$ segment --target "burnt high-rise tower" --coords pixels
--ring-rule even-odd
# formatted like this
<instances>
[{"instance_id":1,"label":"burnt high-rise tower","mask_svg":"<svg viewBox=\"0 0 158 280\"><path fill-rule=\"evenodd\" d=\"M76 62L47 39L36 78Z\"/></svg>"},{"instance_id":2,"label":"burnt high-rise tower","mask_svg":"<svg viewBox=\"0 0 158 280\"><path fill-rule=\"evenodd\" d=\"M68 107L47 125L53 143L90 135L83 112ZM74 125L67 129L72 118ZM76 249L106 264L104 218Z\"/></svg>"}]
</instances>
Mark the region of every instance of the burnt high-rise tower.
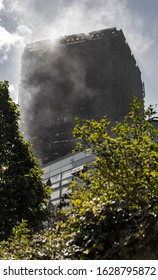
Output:
<instances>
[{"instance_id":1,"label":"burnt high-rise tower","mask_svg":"<svg viewBox=\"0 0 158 280\"><path fill-rule=\"evenodd\" d=\"M91 32L87 35L83 34L76 34L63 37L54 44L50 41L43 41L27 45L24 51L22 59L21 84L19 98L22 121L22 129L27 136L28 134L37 154L41 159L43 163L56 159L71 152L74 147L74 140L72 136L72 130L75 124L75 117L84 118L93 118L99 120L106 114L111 122L120 121L128 113L130 104L135 96L141 99L143 98L143 91L140 71L122 32L114 28Z\"/></svg>"}]
</instances>

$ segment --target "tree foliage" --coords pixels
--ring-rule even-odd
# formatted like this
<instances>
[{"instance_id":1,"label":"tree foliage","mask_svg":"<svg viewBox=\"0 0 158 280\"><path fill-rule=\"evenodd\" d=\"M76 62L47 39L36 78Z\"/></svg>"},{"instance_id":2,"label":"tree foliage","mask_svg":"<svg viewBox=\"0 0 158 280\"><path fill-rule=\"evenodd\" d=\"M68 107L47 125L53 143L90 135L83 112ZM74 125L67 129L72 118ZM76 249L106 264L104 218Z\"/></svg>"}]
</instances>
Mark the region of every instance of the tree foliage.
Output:
<instances>
[{"instance_id":1,"label":"tree foliage","mask_svg":"<svg viewBox=\"0 0 158 280\"><path fill-rule=\"evenodd\" d=\"M74 134L78 139L77 150L95 154L95 160L88 167L87 171L80 171L71 186L70 203L70 207L58 212L58 219L53 223L51 228L42 232L37 236L29 236L26 228L19 232L25 232L26 244L27 249L24 257L35 259L158 259L158 253L157 249L158 239L158 143L153 141L154 137L158 134L158 131L154 129L151 122L154 112L152 105L145 111L143 102L139 102L135 99L131 107L131 111L122 123L118 123L111 129L108 121L106 117L99 121L93 120L77 121L77 125L74 129ZM6 242L0 243L0 254L1 258L25 258L18 255L18 250L13 251L15 240L19 239L16 228L7 246ZM23 235L21 233L19 242L21 243L23 239Z\"/></svg>"},{"instance_id":2,"label":"tree foliage","mask_svg":"<svg viewBox=\"0 0 158 280\"><path fill-rule=\"evenodd\" d=\"M7 259L18 260L36 260L63 259L62 246L59 244L63 244L63 243L59 241L61 240L60 236L55 229L51 228L49 229L45 229L36 233L32 234L29 228L28 229L28 225L27 221L23 220L21 224L13 228L12 233L8 240L4 240L0 242L0 259L4 259L9 260Z\"/></svg>"},{"instance_id":3,"label":"tree foliage","mask_svg":"<svg viewBox=\"0 0 158 280\"><path fill-rule=\"evenodd\" d=\"M80 173L79 178L82 183L75 183L72 191L71 200L72 207L66 228L67 232L73 236L72 244L77 247L70 253L72 257L84 259L107 259L156 258L157 254L156 245L158 240L157 236L158 230L158 144L152 141L158 132L153 127L151 123L154 111L151 105L145 112L143 101L138 102L136 98L132 104L130 114L124 119L123 123L118 123L112 129L113 137L109 135L109 123L105 117L99 123L95 120L78 121L73 133L79 140L77 147L80 151L85 151L90 152L96 155L95 161L89 167L87 173Z\"/></svg>"},{"instance_id":4,"label":"tree foliage","mask_svg":"<svg viewBox=\"0 0 158 280\"><path fill-rule=\"evenodd\" d=\"M19 113L18 106L11 100L9 93L9 86L8 82L0 82L0 238L2 239L8 237L11 231L12 227L20 223L22 219L28 220L29 225L32 229L36 229L41 225L42 221L46 219L47 215L47 209L46 207L49 193L48 191L48 187L43 184L41 178L42 173L37 161L32 153L30 143L25 142L22 135L19 130Z\"/></svg>"}]
</instances>

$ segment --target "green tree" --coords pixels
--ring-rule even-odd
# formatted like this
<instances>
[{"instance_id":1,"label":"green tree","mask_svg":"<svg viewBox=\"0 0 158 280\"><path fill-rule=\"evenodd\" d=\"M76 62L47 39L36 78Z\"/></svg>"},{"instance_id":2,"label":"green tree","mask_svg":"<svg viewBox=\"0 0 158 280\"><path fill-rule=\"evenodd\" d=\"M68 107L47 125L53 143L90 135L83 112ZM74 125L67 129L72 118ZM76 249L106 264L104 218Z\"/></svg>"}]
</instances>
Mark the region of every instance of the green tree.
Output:
<instances>
[{"instance_id":1,"label":"green tree","mask_svg":"<svg viewBox=\"0 0 158 280\"><path fill-rule=\"evenodd\" d=\"M6 82L0 82L0 239L7 238L10 234L12 227L20 223L22 219L28 220L29 227L36 229L40 227L42 223L47 217L48 212L47 208L47 204L49 193L48 187L42 183L41 177L42 173L37 161L32 152L30 143L25 142L22 135L19 130L19 116L20 118L18 107L11 99L9 93L9 84Z\"/></svg>"},{"instance_id":2,"label":"green tree","mask_svg":"<svg viewBox=\"0 0 158 280\"><path fill-rule=\"evenodd\" d=\"M62 259L64 258L63 251L63 244L59 233L58 235L56 229L51 228L49 229L45 229L36 233L32 234L29 229L26 221L24 219L21 224L13 228L12 233L8 239L9 240L4 240L0 242L0 259L24 260L35 260Z\"/></svg>"},{"instance_id":3,"label":"green tree","mask_svg":"<svg viewBox=\"0 0 158 280\"><path fill-rule=\"evenodd\" d=\"M63 238L68 238L67 256L74 259L157 259L158 255L157 251L158 237L158 144L152 140L158 132L153 127L151 122L154 112L152 105L145 111L143 101L138 102L136 98L131 107L131 111L122 123L118 123L111 129L111 133L109 134L110 127L106 117L100 121L92 120L81 121L79 120L74 130L74 134L79 141L76 149L80 151L90 152L96 155L94 162L90 165L85 173L81 172L78 175L78 179L72 186L72 193L70 198L71 206L67 214L68 218L63 227Z\"/></svg>"}]
</instances>

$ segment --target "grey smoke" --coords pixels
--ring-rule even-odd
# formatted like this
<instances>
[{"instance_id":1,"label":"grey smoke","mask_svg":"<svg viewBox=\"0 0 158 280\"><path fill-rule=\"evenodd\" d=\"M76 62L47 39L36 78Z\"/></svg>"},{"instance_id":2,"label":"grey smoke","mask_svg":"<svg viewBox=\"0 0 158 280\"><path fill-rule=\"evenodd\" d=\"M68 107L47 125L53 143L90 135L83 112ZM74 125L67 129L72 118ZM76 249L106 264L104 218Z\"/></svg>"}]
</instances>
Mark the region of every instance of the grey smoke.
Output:
<instances>
[{"instance_id":1,"label":"grey smoke","mask_svg":"<svg viewBox=\"0 0 158 280\"><path fill-rule=\"evenodd\" d=\"M122 29L141 69L143 69L143 76L152 79L152 73L154 73L154 66L155 61L151 59L151 54L150 50L155 51L152 47L154 43L154 39L153 35L147 35L143 20L131 6L131 1L125 0L84 0L80 1L72 0L29 0L25 1L17 0L0 0L0 11L2 16L0 33L5 35L0 43L0 47L1 61L6 69L6 71L2 71L1 75L1 79L8 79L6 73L11 69L13 74L15 71L19 73L13 77L10 72L11 81L14 85L16 91L18 91L19 78L20 74L20 58L26 43L28 43L39 40L48 39L54 40L59 37L65 35L83 32L87 33L92 30L97 30L110 27L115 26L119 29ZM8 58L10 60L12 56L16 57L12 63L11 67L7 62ZM136 5L137 1L132 1ZM140 5L144 4L143 0Z\"/></svg>"}]
</instances>

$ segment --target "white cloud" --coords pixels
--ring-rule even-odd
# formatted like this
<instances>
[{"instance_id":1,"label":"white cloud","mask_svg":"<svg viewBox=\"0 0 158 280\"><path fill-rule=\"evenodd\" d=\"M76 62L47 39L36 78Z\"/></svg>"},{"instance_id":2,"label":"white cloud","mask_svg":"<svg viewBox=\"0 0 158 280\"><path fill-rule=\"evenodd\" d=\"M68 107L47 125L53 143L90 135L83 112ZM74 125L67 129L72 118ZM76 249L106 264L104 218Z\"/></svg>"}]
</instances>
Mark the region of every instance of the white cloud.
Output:
<instances>
[{"instance_id":1,"label":"white cloud","mask_svg":"<svg viewBox=\"0 0 158 280\"><path fill-rule=\"evenodd\" d=\"M16 8L17 10L18 5L19 7L18 0L0 0L2 3L2 9L9 13L15 12L14 11Z\"/></svg>"},{"instance_id":2,"label":"white cloud","mask_svg":"<svg viewBox=\"0 0 158 280\"><path fill-rule=\"evenodd\" d=\"M11 33L7 31L4 27L0 26L0 48L4 46L4 45L8 45L9 46L13 44L13 45L20 40L20 36L16 33Z\"/></svg>"},{"instance_id":3,"label":"white cloud","mask_svg":"<svg viewBox=\"0 0 158 280\"><path fill-rule=\"evenodd\" d=\"M2 10L3 6L3 0L0 0L0 10Z\"/></svg>"},{"instance_id":4,"label":"white cloud","mask_svg":"<svg viewBox=\"0 0 158 280\"><path fill-rule=\"evenodd\" d=\"M2 63L8 59L8 55L10 50L11 50L11 47L16 46L19 48L21 47L22 48L25 46L27 35L28 37L31 32L30 30L27 26L22 25L18 26L16 31L12 33L6 30L4 27L0 26L0 63Z\"/></svg>"},{"instance_id":5,"label":"white cloud","mask_svg":"<svg viewBox=\"0 0 158 280\"><path fill-rule=\"evenodd\" d=\"M11 46L15 45L20 39L19 35L15 34L12 34L7 31L4 27L0 26L0 63L2 63L8 59L8 54L11 48Z\"/></svg>"},{"instance_id":6,"label":"white cloud","mask_svg":"<svg viewBox=\"0 0 158 280\"><path fill-rule=\"evenodd\" d=\"M31 28L25 25L20 25L17 27L17 31L18 35L24 38L25 38L26 41L26 37L30 35L31 33Z\"/></svg>"},{"instance_id":7,"label":"white cloud","mask_svg":"<svg viewBox=\"0 0 158 280\"><path fill-rule=\"evenodd\" d=\"M15 89L14 85L10 84L9 87L10 94L11 92L12 94L15 90Z\"/></svg>"},{"instance_id":8,"label":"white cloud","mask_svg":"<svg viewBox=\"0 0 158 280\"><path fill-rule=\"evenodd\" d=\"M3 22L3 18L1 19L0 24L0 63L3 63L8 60L9 54L10 51L13 46L15 46L19 48L23 48L26 44L27 38L31 32L29 27L23 24L21 24L22 20L22 14L18 15L17 11L19 6L18 1L14 0L0 0L0 9L4 16L5 14L5 19L9 18L7 19L9 20L4 23ZM14 31L9 31L13 29L11 28L13 27L8 25L8 22L12 19L11 23L15 21L17 24ZM8 26L6 28L5 24L6 22Z\"/></svg>"}]
</instances>

